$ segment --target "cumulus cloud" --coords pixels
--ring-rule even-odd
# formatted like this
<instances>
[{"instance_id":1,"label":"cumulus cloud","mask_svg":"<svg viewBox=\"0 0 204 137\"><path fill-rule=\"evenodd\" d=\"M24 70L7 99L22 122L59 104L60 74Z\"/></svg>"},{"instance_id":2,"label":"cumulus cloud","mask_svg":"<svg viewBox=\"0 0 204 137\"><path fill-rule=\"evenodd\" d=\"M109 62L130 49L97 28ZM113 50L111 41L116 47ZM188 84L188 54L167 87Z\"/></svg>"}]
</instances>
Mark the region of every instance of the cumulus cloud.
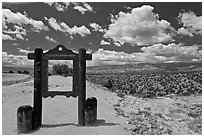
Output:
<instances>
[{"instance_id":1,"label":"cumulus cloud","mask_svg":"<svg viewBox=\"0 0 204 137\"><path fill-rule=\"evenodd\" d=\"M105 50L101 48L96 51L92 54L93 60L89 62L89 65L94 65L92 66L99 65L105 65L103 64L116 65L116 64L120 65L128 63L159 63L172 62L176 62L181 61L179 62L188 61L196 61L194 60L201 61L202 59L202 51L198 49L201 45L184 46L184 45L180 43L180 44L171 43L167 45L161 44L162 43L158 44L155 44L151 46L141 48L141 52L127 53L123 52L119 52L107 50Z\"/></svg>"},{"instance_id":2,"label":"cumulus cloud","mask_svg":"<svg viewBox=\"0 0 204 137\"><path fill-rule=\"evenodd\" d=\"M93 7L91 7L88 3L84 2L85 3L79 2L45 2L43 3L50 5L48 6L54 7L59 11L63 12L69 8L72 8L78 11L82 14L85 14L85 12L93 12Z\"/></svg>"},{"instance_id":3,"label":"cumulus cloud","mask_svg":"<svg viewBox=\"0 0 204 137\"><path fill-rule=\"evenodd\" d=\"M93 8L87 3L83 3L83 5L82 6L78 5L80 3L75 3L74 9L79 11L81 14L86 14L84 13L88 11L91 12L93 11Z\"/></svg>"},{"instance_id":4,"label":"cumulus cloud","mask_svg":"<svg viewBox=\"0 0 204 137\"><path fill-rule=\"evenodd\" d=\"M19 48L17 48L20 53L23 53L27 55L28 53L35 52L33 51L27 50Z\"/></svg>"},{"instance_id":5,"label":"cumulus cloud","mask_svg":"<svg viewBox=\"0 0 204 137\"><path fill-rule=\"evenodd\" d=\"M93 29L93 31L105 32L107 30L103 29L102 28L99 24L94 23L90 23L90 25Z\"/></svg>"},{"instance_id":6,"label":"cumulus cloud","mask_svg":"<svg viewBox=\"0 0 204 137\"><path fill-rule=\"evenodd\" d=\"M183 27L191 33L193 34L197 34L202 35L202 16L196 16L194 12L188 11L190 12L186 12L180 13L178 17L179 23L183 24Z\"/></svg>"},{"instance_id":7,"label":"cumulus cloud","mask_svg":"<svg viewBox=\"0 0 204 137\"><path fill-rule=\"evenodd\" d=\"M183 28L179 28L177 32L177 34L184 35L188 36L193 37L193 34L188 30L182 27Z\"/></svg>"},{"instance_id":8,"label":"cumulus cloud","mask_svg":"<svg viewBox=\"0 0 204 137\"><path fill-rule=\"evenodd\" d=\"M192 61L194 59L202 59L201 51L199 49L199 45L185 46L184 45L180 43L180 44L171 43L167 45L164 45L160 43L161 44L156 44L149 47L145 47L141 48L142 51L149 54L156 56L161 56L167 58L173 58L178 61Z\"/></svg>"},{"instance_id":9,"label":"cumulus cloud","mask_svg":"<svg viewBox=\"0 0 204 137\"><path fill-rule=\"evenodd\" d=\"M18 34L16 34L16 37L19 39L24 40L24 37L22 35Z\"/></svg>"},{"instance_id":10,"label":"cumulus cloud","mask_svg":"<svg viewBox=\"0 0 204 137\"><path fill-rule=\"evenodd\" d=\"M120 47L121 47L121 44L118 42L114 42L115 46Z\"/></svg>"},{"instance_id":11,"label":"cumulus cloud","mask_svg":"<svg viewBox=\"0 0 204 137\"><path fill-rule=\"evenodd\" d=\"M22 36L26 36L26 32L25 25L31 25L32 28L31 29L36 32L40 32L42 30L48 30L48 27L44 25L45 24L41 21L38 21L28 17L29 16L25 13L23 14L19 12L14 13L9 9L2 9L2 32L4 33L3 36L3 40L14 40L19 39L24 40L24 37ZM13 27L12 29L12 30L8 27ZM14 27L15 30L13 30Z\"/></svg>"},{"instance_id":12,"label":"cumulus cloud","mask_svg":"<svg viewBox=\"0 0 204 137\"><path fill-rule=\"evenodd\" d=\"M25 66L23 67L33 66L33 60L29 60L27 59L27 55L17 55L9 54L6 52L2 52L2 64L7 64L7 65L9 64L11 66L22 66L20 67Z\"/></svg>"},{"instance_id":13,"label":"cumulus cloud","mask_svg":"<svg viewBox=\"0 0 204 137\"><path fill-rule=\"evenodd\" d=\"M74 9L78 10L78 11L82 13L80 14L86 14L84 13L88 10L87 9L81 6L75 6Z\"/></svg>"},{"instance_id":14,"label":"cumulus cloud","mask_svg":"<svg viewBox=\"0 0 204 137\"><path fill-rule=\"evenodd\" d=\"M131 13L119 12L119 14L111 17L111 22L112 22L109 26L109 27L104 36L106 38L111 38L115 41L121 43L119 44L129 43L133 45L143 46L144 45L150 45L163 42L163 43L173 41L172 35L174 35L175 30L171 27L169 22L165 20L158 20L159 16L153 12L154 8L150 6L146 5L141 6L143 7L138 7L131 10Z\"/></svg>"},{"instance_id":15,"label":"cumulus cloud","mask_svg":"<svg viewBox=\"0 0 204 137\"><path fill-rule=\"evenodd\" d=\"M50 19L47 19L47 17L44 18L47 20L48 20L50 26L55 30L62 31L61 26L60 26L58 22L57 24L56 18L55 20L52 16Z\"/></svg>"},{"instance_id":16,"label":"cumulus cloud","mask_svg":"<svg viewBox=\"0 0 204 137\"><path fill-rule=\"evenodd\" d=\"M14 26L15 30L12 31L11 29L5 29L1 31L7 35L7 36L12 37L10 36L8 35L13 35L14 39L13 37L13 40L20 39L24 40L23 34L25 37L26 35L26 31L22 26L18 26L16 25Z\"/></svg>"},{"instance_id":17,"label":"cumulus cloud","mask_svg":"<svg viewBox=\"0 0 204 137\"><path fill-rule=\"evenodd\" d=\"M22 26L18 26L16 25L14 26L15 30L13 31L9 29L5 30L2 30L3 33L10 34L20 34L25 36L26 34L26 28L25 30Z\"/></svg>"},{"instance_id":18,"label":"cumulus cloud","mask_svg":"<svg viewBox=\"0 0 204 137\"><path fill-rule=\"evenodd\" d=\"M46 21L47 19L51 27L55 30L57 30L63 32L71 34L69 35L77 34L81 35L83 37L89 34L91 34L90 30L83 25L79 27L75 26L71 28L65 23L63 22L59 23L61 22L57 22L57 20L52 17L49 19L48 20L45 16Z\"/></svg>"},{"instance_id":19,"label":"cumulus cloud","mask_svg":"<svg viewBox=\"0 0 204 137\"><path fill-rule=\"evenodd\" d=\"M62 11L63 13L67 8L68 10L68 6L70 6L70 2L43 2L49 5L50 6L51 6L55 7L58 11Z\"/></svg>"},{"instance_id":20,"label":"cumulus cloud","mask_svg":"<svg viewBox=\"0 0 204 137\"><path fill-rule=\"evenodd\" d=\"M100 45L110 45L110 42L109 42L102 40L101 41Z\"/></svg>"},{"instance_id":21,"label":"cumulus cloud","mask_svg":"<svg viewBox=\"0 0 204 137\"><path fill-rule=\"evenodd\" d=\"M71 28L71 30L73 34L77 34L77 33L84 37L85 35L90 34L91 34L90 30L83 25L80 27L75 26Z\"/></svg>"},{"instance_id":22,"label":"cumulus cloud","mask_svg":"<svg viewBox=\"0 0 204 137\"><path fill-rule=\"evenodd\" d=\"M6 34L2 34L2 40L15 40L15 39L11 37L11 36Z\"/></svg>"},{"instance_id":23,"label":"cumulus cloud","mask_svg":"<svg viewBox=\"0 0 204 137\"><path fill-rule=\"evenodd\" d=\"M38 21L28 17L19 12L15 13L13 12L9 9L3 9L2 11L3 21L8 22L6 23L11 23L20 25L20 26L29 24L33 26L35 28L33 29L40 30L48 30L48 27L44 25L45 24L41 21ZM4 22L3 24L5 24Z\"/></svg>"},{"instance_id":24,"label":"cumulus cloud","mask_svg":"<svg viewBox=\"0 0 204 137\"><path fill-rule=\"evenodd\" d=\"M52 38L48 36L44 37L49 41L56 43L58 42Z\"/></svg>"}]
</instances>

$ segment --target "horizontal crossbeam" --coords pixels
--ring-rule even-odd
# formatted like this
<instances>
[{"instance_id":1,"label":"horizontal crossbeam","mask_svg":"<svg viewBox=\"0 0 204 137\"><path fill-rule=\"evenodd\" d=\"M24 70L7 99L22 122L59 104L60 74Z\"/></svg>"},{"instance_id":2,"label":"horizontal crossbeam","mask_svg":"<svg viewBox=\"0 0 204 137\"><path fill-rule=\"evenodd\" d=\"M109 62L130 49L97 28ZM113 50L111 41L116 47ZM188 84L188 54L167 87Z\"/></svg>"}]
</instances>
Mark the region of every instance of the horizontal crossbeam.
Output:
<instances>
[{"instance_id":1,"label":"horizontal crossbeam","mask_svg":"<svg viewBox=\"0 0 204 137\"><path fill-rule=\"evenodd\" d=\"M65 96L68 98L71 96L75 98L77 97L77 93L72 91L49 91L47 92L42 92L42 97L47 98L48 97L52 97L52 98L56 96L56 95L60 95Z\"/></svg>"},{"instance_id":2,"label":"horizontal crossbeam","mask_svg":"<svg viewBox=\"0 0 204 137\"><path fill-rule=\"evenodd\" d=\"M74 60L78 59L78 54L72 55L74 54L68 55L70 54L42 54L42 59L51 60ZM27 57L31 60L36 58L34 53L28 53ZM92 55L90 54L86 54L86 60L92 60Z\"/></svg>"}]
</instances>

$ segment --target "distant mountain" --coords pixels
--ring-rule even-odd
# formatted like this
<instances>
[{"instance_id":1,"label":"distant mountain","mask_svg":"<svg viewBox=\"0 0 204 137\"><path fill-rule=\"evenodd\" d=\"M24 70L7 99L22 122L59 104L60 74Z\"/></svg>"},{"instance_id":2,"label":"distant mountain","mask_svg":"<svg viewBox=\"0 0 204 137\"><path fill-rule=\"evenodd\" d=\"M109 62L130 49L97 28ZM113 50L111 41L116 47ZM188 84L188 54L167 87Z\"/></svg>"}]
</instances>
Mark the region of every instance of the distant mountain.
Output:
<instances>
[{"instance_id":1,"label":"distant mountain","mask_svg":"<svg viewBox=\"0 0 204 137\"><path fill-rule=\"evenodd\" d=\"M202 62L174 62L172 63L160 63L156 64L148 63L128 64L122 65L109 65L101 66L87 67L87 73L128 73L132 72L137 73L158 73L163 72L161 73L170 72L179 72L186 71L202 71Z\"/></svg>"}]
</instances>

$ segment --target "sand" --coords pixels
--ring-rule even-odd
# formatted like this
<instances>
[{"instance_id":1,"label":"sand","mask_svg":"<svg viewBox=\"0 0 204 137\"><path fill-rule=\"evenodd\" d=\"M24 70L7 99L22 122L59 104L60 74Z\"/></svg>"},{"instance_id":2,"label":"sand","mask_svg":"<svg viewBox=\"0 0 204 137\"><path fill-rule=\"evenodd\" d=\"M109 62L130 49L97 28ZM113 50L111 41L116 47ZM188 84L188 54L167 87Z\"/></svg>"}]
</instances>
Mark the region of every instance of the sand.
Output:
<instances>
[{"instance_id":1,"label":"sand","mask_svg":"<svg viewBox=\"0 0 204 137\"><path fill-rule=\"evenodd\" d=\"M185 135L198 135L202 134L202 116L201 118L202 110L202 95L180 96L174 95L174 94L166 96L149 99L150 98L143 98L111 92L111 91L104 87L90 83L87 80L86 85L87 97L96 97L98 102L97 106L98 108L97 122L95 126L78 126L78 102L77 98L61 96L56 96L53 98L43 98L43 105L42 126L38 129L27 134L31 135L35 134L36 135L118 135L141 134L162 134ZM2 77L3 82L7 81L9 83L2 86L2 131L3 135L17 134L17 109L22 105L33 105L33 78L22 75L17 76L12 74L8 75ZM68 91L72 89L72 77L50 76L49 79L49 90L66 90ZM20 80L27 78L26 81ZM8 84L13 81L12 85ZM20 82L16 83L15 80Z\"/></svg>"},{"instance_id":2,"label":"sand","mask_svg":"<svg viewBox=\"0 0 204 137\"><path fill-rule=\"evenodd\" d=\"M78 120L77 105L78 99L73 97L67 98L63 96L57 96L53 98L43 98L43 105L42 126L38 129L26 134L49 135L98 135L96 134L105 135L127 135L131 133L124 129L127 119L121 116L117 116L113 105L118 103L119 97L114 93L112 93L102 88L98 88L97 86L87 82L86 85L87 97L96 97L98 102L98 109L97 122L95 126L90 126L82 127L78 126ZM2 86L2 134L7 135L13 134L17 134L17 109L22 105L33 105L33 79L26 82L20 83L7 86ZM49 90L57 89L58 90L71 90L72 79L71 77L51 76L49 79Z\"/></svg>"}]
</instances>

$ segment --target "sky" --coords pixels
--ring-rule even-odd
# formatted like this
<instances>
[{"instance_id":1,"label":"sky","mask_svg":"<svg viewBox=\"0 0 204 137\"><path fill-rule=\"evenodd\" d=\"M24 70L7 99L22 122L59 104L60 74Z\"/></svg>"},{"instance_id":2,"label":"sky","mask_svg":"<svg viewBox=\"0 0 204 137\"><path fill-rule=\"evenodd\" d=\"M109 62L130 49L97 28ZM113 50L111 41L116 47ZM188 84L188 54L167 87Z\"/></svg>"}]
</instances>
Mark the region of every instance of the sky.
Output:
<instances>
[{"instance_id":1,"label":"sky","mask_svg":"<svg viewBox=\"0 0 204 137\"><path fill-rule=\"evenodd\" d=\"M18 66L33 67L33 61L27 59L27 53L34 52L35 48L42 48L45 53L59 44L63 44L66 48L77 52L79 48L84 48L87 52L92 54L92 61L87 61L87 66L114 65L122 65L128 63L160 63L183 62L202 62L202 2L8 2L2 2L2 66ZM62 61L60 62L72 65L72 61ZM59 61L49 61L50 65L57 63Z\"/></svg>"}]
</instances>

